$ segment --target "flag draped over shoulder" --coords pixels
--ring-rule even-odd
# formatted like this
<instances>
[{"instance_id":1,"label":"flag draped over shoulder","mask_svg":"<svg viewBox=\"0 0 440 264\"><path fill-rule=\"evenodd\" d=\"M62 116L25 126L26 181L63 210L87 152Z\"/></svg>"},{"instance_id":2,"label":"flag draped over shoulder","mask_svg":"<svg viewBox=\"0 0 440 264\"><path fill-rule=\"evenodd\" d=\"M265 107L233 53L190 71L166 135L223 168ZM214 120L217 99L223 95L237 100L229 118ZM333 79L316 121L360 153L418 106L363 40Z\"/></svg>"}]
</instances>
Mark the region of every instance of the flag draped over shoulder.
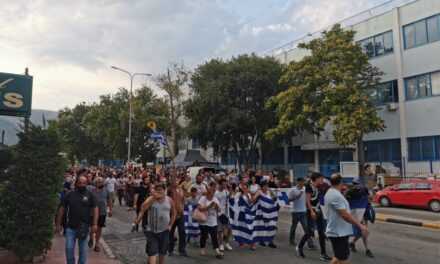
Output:
<instances>
[{"instance_id":1,"label":"flag draped over shoulder","mask_svg":"<svg viewBox=\"0 0 440 264\"><path fill-rule=\"evenodd\" d=\"M234 238L238 243L245 244L250 244L260 242L269 242L273 240L276 234L277 228L279 204L269 195L262 194L254 204L250 204L248 199L241 195L239 195L229 200L230 206L230 221Z\"/></svg>"},{"instance_id":2,"label":"flag draped over shoulder","mask_svg":"<svg viewBox=\"0 0 440 264\"><path fill-rule=\"evenodd\" d=\"M229 203L230 223L232 229L232 233L236 241L241 244L250 244L255 242L254 235L254 222L256 214L257 204L251 205L247 199L241 195L237 195L234 197L229 199Z\"/></svg>"},{"instance_id":3,"label":"flag draped over shoulder","mask_svg":"<svg viewBox=\"0 0 440 264\"><path fill-rule=\"evenodd\" d=\"M258 199L256 204L257 208L256 215L254 222L254 240L257 242L269 242L273 241L277 231L278 213L279 207L277 203L270 195L262 194Z\"/></svg>"},{"instance_id":4,"label":"flag draped over shoulder","mask_svg":"<svg viewBox=\"0 0 440 264\"><path fill-rule=\"evenodd\" d=\"M192 219L192 215L193 211L197 206L197 205L190 204L186 204L184 208L184 216L185 232L188 238L192 238L197 237L200 235L200 231L198 222Z\"/></svg>"}]
</instances>

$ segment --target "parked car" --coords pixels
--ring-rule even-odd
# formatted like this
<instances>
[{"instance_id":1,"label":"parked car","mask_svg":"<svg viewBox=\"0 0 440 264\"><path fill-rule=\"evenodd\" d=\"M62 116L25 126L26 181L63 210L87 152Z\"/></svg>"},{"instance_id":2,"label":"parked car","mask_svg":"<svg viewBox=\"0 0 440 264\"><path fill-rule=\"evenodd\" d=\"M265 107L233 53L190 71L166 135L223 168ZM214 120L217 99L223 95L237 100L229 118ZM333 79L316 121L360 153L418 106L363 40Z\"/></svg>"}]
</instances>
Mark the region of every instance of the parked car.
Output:
<instances>
[{"instance_id":1,"label":"parked car","mask_svg":"<svg viewBox=\"0 0 440 264\"><path fill-rule=\"evenodd\" d=\"M423 208L436 212L440 212L440 181L430 180L418 180L416 181L404 182L387 187L382 190L377 192L374 198L375 202L385 207L394 205L403 206Z\"/></svg>"}]
</instances>

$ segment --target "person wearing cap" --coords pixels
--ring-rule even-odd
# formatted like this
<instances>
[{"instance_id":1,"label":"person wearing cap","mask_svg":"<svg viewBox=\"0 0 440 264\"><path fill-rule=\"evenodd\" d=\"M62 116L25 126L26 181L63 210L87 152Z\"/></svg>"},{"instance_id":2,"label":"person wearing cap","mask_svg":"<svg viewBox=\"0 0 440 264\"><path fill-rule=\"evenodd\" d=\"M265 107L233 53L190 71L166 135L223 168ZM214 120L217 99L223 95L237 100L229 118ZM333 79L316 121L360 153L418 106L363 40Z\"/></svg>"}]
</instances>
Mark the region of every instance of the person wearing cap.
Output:
<instances>
[{"instance_id":1,"label":"person wearing cap","mask_svg":"<svg viewBox=\"0 0 440 264\"><path fill-rule=\"evenodd\" d=\"M351 214L356 220L365 224L368 222L364 220L364 216L369 200L369 192L367 188L361 184L359 178L355 178L352 182L352 186L348 189L346 193L346 197L349 203L351 210ZM368 237L362 235L359 229L355 226L353 226L354 238L350 244L350 248L352 252L357 252L355 245L357 241L361 238L363 242L366 256L371 258L375 257L371 251L368 246Z\"/></svg>"},{"instance_id":2,"label":"person wearing cap","mask_svg":"<svg viewBox=\"0 0 440 264\"><path fill-rule=\"evenodd\" d=\"M290 204L292 202L292 223L289 237L289 241L291 245L295 245L295 236L296 230L298 223L300 223L304 232L304 233L308 232L307 217L306 197L305 190L305 182L304 178L297 178L297 185L290 191L288 195Z\"/></svg>"}]
</instances>

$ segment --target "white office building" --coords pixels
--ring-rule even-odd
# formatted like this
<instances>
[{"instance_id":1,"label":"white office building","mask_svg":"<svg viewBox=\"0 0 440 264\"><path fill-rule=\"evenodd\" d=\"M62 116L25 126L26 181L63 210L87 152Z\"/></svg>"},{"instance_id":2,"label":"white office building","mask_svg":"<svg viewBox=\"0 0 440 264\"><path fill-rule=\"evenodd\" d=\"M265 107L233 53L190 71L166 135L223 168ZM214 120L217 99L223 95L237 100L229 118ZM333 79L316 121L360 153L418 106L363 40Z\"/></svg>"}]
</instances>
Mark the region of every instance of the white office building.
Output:
<instances>
[{"instance_id":1,"label":"white office building","mask_svg":"<svg viewBox=\"0 0 440 264\"><path fill-rule=\"evenodd\" d=\"M373 164L380 164L392 174L410 176L436 174L440 174L440 0L395 0L374 8L339 22L344 28L356 30L355 41L359 43L370 58L370 62L385 72L381 83L371 94L379 109L379 114L386 124L386 129L382 132L365 135L365 151L367 161ZM331 131L327 130L319 138L309 135L295 137L283 147L263 158L263 167L268 168L279 167L293 170L297 176L301 176L312 170L318 170L327 175L339 170L339 161L352 161L356 156L353 150L344 150L334 142ZM275 49L270 54L286 64L292 61L299 60L307 55L307 51L297 48L298 44L320 36L320 31ZM234 164L234 159L228 155L222 158L222 163L230 166Z\"/></svg>"}]
</instances>

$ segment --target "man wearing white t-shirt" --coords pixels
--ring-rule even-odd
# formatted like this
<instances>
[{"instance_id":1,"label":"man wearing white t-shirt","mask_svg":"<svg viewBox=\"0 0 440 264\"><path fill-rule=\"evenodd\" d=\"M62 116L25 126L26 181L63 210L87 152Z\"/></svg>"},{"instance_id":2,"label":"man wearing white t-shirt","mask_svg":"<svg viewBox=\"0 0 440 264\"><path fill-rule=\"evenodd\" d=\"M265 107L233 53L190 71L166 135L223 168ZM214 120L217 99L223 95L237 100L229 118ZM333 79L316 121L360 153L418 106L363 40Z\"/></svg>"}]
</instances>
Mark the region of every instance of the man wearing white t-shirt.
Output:
<instances>
[{"instance_id":1,"label":"man wearing white t-shirt","mask_svg":"<svg viewBox=\"0 0 440 264\"><path fill-rule=\"evenodd\" d=\"M202 196L199 201L198 205L198 209L202 212L206 213L207 217L206 221L200 223L200 229L201 233L200 242L201 254L202 256L206 255L205 247L208 235L211 237L211 241L216 254L216 258L222 258L224 253L220 251L218 241L217 232L218 218L218 214L220 210L220 203L214 195L216 190L216 183L212 181L207 189L206 195Z\"/></svg>"},{"instance_id":2,"label":"man wearing white t-shirt","mask_svg":"<svg viewBox=\"0 0 440 264\"><path fill-rule=\"evenodd\" d=\"M117 182L117 181L114 174L112 173L110 177L105 180L104 184L106 187L107 191L112 202L113 205L115 201L115 186Z\"/></svg>"},{"instance_id":3,"label":"man wearing white t-shirt","mask_svg":"<svg viewBox=\"0 0 440 264\"><path fill-rule=\"evenodd\" d=\"M219 247L222 252L225 248L228 250L233 250L229 242L230 237L232 231L229 222L229 208L228 206L229 192L227 189L227 182L224 178L219 181L219 186L217 191L215 192L215 196L219 201L220 207L220 211L218 219L218 233Z\"/></svg>"}]
</instances>

